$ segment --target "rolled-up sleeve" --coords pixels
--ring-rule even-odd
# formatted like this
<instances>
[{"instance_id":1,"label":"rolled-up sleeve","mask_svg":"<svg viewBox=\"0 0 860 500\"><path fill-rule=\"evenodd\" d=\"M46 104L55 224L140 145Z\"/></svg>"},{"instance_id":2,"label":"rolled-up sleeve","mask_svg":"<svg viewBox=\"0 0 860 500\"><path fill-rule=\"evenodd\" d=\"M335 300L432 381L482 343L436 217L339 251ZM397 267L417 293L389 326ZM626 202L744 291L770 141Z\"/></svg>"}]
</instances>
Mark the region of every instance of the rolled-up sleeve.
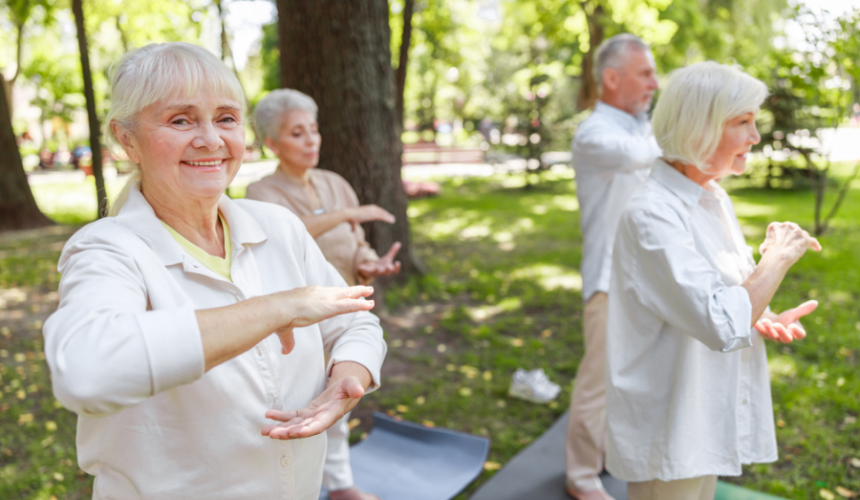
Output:
<instances>
[{"instance_id":1,"label":"rolled-up sleeve","mask_svg":"<svg viewBox=\"0 0 860 500\"><path fill-rule=\"evenodd\" d=\"M90 415L109 414L140 403L159 392L197 380L204 374L204 360L201 337L194 310L190 307L150 311L145 281L133 259L110 243L87 237L85 229L82 234L76 235L64 248L58 268L62 276L59 289L61 299L57 310L44 324L45 349L55 395L65 407L77 413Z\"/></svg>"},{"instance_id":2,"label":"rolled-up sleeve","mask_svg":"<svg viewBox=\"0 0 860 500\"><path fill-rule=\"evenodd\" d=\"M372 383L367 392L371 392L379 387L381 380L381 367L387 352L387 347L383 337L383 332L378 318L370 312L361 311L354 313L340 315L319 323L324 345L331 355L327 369L327 376L330 376L332 367L336 362L352 361L363 365L371 373ZM306 233L305 242L305 260L306 274L309 284L324 286L345 287L347 283L332 265L326 261L322 253L310 235Z\"/></svg>"},{"instance_id":3,"label":"rolled-up sleeve","mask_svg":"<svg viewBox=\"0 0 860 500\"><path fill-rule=\"evenodd\" d=\"M747 291L743 286L727 286L722 280L718 271L696 250L692 235L686 229L680 215L643 211L632 214L625 214L619 227L615 248L624 273L625 293L635 293L638 302L678 330L697 339L712 350L726 352L750 346L752 305Z\"/></svg>"}]
</instances>

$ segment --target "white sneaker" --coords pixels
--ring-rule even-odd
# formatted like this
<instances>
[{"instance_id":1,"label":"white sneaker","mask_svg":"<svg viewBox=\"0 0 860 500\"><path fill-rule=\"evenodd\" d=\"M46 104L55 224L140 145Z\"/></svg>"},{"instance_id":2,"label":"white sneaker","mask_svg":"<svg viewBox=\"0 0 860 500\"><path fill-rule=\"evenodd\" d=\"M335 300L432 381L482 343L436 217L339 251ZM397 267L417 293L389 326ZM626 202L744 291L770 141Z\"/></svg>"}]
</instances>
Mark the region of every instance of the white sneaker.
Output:
<instances>
[{"instance_id":1,"label":"white sneaker","mask_svg":"<svg viewBox=\"0 0 860 500\"><path fill-rule=\"evenodd\" d=\"M511 385L508 392L509 396L540 404L547 403L555 399L560 393L561 387L549 380L547 376L542 369L539 368L528 372L522 369L517 369L512 379Z\"/></svg>"}]
</instances>

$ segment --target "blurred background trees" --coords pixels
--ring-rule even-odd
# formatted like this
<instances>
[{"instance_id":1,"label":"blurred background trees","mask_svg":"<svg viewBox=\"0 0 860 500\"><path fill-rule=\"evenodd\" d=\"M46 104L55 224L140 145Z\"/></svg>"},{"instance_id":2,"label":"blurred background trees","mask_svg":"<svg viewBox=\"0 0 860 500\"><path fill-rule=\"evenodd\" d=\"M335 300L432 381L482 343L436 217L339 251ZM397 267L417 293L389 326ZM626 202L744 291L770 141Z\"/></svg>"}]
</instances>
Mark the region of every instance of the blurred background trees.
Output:
<instances>
[{"instance_id":1,"label":"blurred background trees","mask_svg":"<svg viewBox=\"0 0 860 500\"><path fill-rule=\"evenodd\" d=\"M660 75L687 64L708 59L739 65L766 82L772 93L761 114L762 154L748 178L753 184L769 188L814 188L822 204L826 189L842 189L828 174L830 131L850 121L860 97L858 86L860 51L854 12L838 18L784 0L378 0L387 6L386 53L392 63L384 71L394 81L382 91L393 101L393 120L404 143L427 143L442 147L480 147L491 164L515 157L522 159L527 172L551 167L546 152L566 152L576 126L588 113L597 95L592 66L595 48L603 39L625 31L641 36L652 45ZM6 89L24 170L72 163L72 150L89 144L84 83L69 0L0 0L0 73ZM294 68L284 81L276 15L260 28L257 41L236 51L231 14L236 5L267 3L242 0L82 0L97 118L103 116L107 105L107 66L124 52L151 42L182 40L210 47L239 75L251 107L269 90L294 83L309 68ZM325 52L326 32L319 32L294 50ZM816 230L825 231L831 207L820 205ZM249 126L248 147L260 149ZM121 158L105 157L122 169ZM372 93L379 89L359 87L358 92ZM308 55L290 54L291 61ZM353 8L349 1L341 9Z\"/></svg>"}]
</instances>

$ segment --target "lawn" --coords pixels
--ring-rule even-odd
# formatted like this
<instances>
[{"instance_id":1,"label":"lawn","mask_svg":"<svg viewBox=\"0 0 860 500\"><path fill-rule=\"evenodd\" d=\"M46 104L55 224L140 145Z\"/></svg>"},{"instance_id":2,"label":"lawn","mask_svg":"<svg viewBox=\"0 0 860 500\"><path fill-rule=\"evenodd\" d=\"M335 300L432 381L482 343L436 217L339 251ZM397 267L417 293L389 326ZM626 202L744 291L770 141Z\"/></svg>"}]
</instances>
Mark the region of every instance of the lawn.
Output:
<instances>
[{"instance_id":1,"label":"lawn","mask_svg":"<svg viewBox=\"0 0 860 500\"><path fill-rule=\"evenodd\" d=\"M465 498L517 452L539 436L567 408L572 380L582 352L580 254L581 239L574 182L568 172L546 173L538 186L525 190L521 176L445 180L442 196L411 202L409 213L418 252L433 274L388 291L386 333L390 348L381 389L363 400L355 414L362 422L353 432L358 440L371 424L367 416L372 408L419 422L489 436L493 444L486 470L461 498ZM770 344L769 352L780 455L778 463L748 467L743 476L730 481L791 499L825 498L838 488L860 491L860 377L856 376L860 344L860 314L854 305L860 293L860 185L856 182L830 233L821 238L825 251L805 256L790 272L772 306L778 311L814 297L821 307L805 321L810 337L790 346ZM75 466L74 416L57 405L51 395L47 369L42 356L41 323L55 304L58 277L54 268L62 243L74 229L65 225L45 231L0 236L0 441L0 498L83 498L91 496L91 480ZM770 220L791 220L811 226L812 193L801 191L766 191L737 188L731 192L750 244L757 247ZM537 405L507 398L506 391L515 368L542 368L565 389L555 404ZM68 223L84 223L92 212L80 193L83 187L38 186L35 194L46 211ZM70 209L65 198L80 200Z\"/></svg>"}]
</instances>

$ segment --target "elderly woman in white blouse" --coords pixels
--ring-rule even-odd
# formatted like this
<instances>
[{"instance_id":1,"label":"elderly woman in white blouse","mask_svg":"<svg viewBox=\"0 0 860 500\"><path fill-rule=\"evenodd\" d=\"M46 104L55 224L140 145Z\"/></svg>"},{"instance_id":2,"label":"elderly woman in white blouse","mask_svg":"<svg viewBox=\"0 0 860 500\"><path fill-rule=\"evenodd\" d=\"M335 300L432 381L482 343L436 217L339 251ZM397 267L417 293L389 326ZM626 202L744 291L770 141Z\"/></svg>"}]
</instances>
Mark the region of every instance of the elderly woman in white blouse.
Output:
<instances>
[{"instance_id":1,"label":"elderly woman in white blouse","mask_svg":"<svg viewBox=\"0 0 860 500\"><path fill-rule=\"evenodd\" d=\"M233 201L222 194L239 169L245 147L244 99L239 81L215 56L196 46L169 42L132 51L114 64L111 74L111 107L106 119L108 137L120 145L140 170L114 205L111 216L84 227L65 245L58 268L62 274L59 309L44 326L45 348L57 399L78 415L77 443L80 468L95 476L94 498L197 498L204 499L269 498L317 500L325 452L324 430L348 412L365 392L378 386L380 369L386 350L377 318L367 312L372 306L369 287L349 287L326 261L299 219L285 209L254 201ZM327 346L333 354L326 366L323 353Z\"/></svg>"},{"instance_id":2,"label":"elderly woman in white blouse","mask_svg":"<svg viewBox=\"0 0 860 500\"><path fill-rule=\"evenodd\" d=\"M821 250L818 242L795 224L787 222L770 224L757 266L733 211L731 200L716 180L745 172L747 152L761 139L754 124L757 112L767 93L765 84L734 68L706 61L677 71L672 76L653 112L654 133L664 155L654 163L651 177L631 198L623 212L614 247L607 328L607 469L628 484L629 500L669 500L714 499L717 476L738 476L743 464L774 462L777 453L764 338L786 343L806 336L797 319L816 308L812 301L778 315L767 308L787 271L808 249Z\"/></svg>"}]
</instances>

